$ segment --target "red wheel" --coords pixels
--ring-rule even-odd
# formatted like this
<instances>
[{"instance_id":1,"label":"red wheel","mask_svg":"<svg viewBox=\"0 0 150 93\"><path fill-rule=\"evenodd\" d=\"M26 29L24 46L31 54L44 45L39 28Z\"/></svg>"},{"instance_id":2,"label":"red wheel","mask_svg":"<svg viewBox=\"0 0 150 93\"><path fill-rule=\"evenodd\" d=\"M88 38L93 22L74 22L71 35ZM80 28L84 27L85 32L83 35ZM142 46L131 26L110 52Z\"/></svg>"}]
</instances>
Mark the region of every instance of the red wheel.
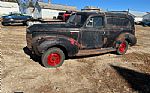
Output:
<instances>
[{"instance_id":1,"label":"red wheel","mask_svg":"<svg viewBox=\"0 0 150 93\"><path fill-rule=\"evenodd\" d=\"M128 42L126 41L122 41L119 45L119 47L117 49L117 54L121 55L125 54L128 49Z\"/></svg>"},{"instance_id":2,"label":"red wheel","mask_svg":"<svg viewBox=\"0 0 150 93\"><path fill-rule=\"evenodd\" d=\"M42 62L45 67L54 68L61 66L63 64L65 57L65 56L62 50L58 48L51 48L47 50L42 56Z\"/></svg>"},{"instance_id":3,"label":"red wheel","mask_svg":"<svg viewBox=\"0 0 150 93\"><path fill-rule=\"evenodd\" d=\"M47 57L47 61L48 65L52 66L56 66L56 65L60 64L61 58L61 56L57 53L53 53L49 54L49 56Z\"/></svg>"}]
</instances>

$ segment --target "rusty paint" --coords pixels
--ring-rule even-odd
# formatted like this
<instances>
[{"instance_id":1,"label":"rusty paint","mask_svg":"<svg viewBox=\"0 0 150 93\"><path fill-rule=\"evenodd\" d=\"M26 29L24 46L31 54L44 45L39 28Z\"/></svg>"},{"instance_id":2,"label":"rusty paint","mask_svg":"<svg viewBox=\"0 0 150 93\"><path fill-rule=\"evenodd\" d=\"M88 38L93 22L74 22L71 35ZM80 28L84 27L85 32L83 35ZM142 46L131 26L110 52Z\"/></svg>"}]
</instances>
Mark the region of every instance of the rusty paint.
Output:
<instances>
[{"instance_id":1,"label":"rusty paint","mask_svg":"<svg viewBox=\"0 0 150 93\"><path fill-rule=\"evenodd\" d=\"M106 24L107 22L102 23L106 26L101 27L103 28L99 28L91 27L89 28L84 25L77 27L79 26L69 25L65 26L67 25L61 23L59 24L37 24L30 27L28 29L30 33L31 35L32 33L32 45L34 48L33 51L39 51L39 52L45 49L45 47L47 48L56 44L58 45L62 45L66 48L67 52L73 53L69 55L75 55L80 50L83 52L79 54L92 54L97 53L104 49L105 50L100 52L106 52L111 51L117 47L118 47L119 42L123 41L127 38L128 38L127 34L129 33L135 36L133 33L135 28L134 27L134 20L128 15L117 13L119 14L111 13L104 13L82 12L84 13L80 12L76 14L87 15L83 17L86 18L84 22L84 24L86 24L85 22L88 22L88 19L95 16L99 16L100 15L104 17L103 20L103 21L107 21L107 16L109 17L113 16L118 17L124 17L130 19L131 23L130 26L133 26L129 29L128 30L129 26L112 26L108 24ZM40 37L46 38L44 39L47 40L45 44L44 41L44 40L39 43L41 44L35 44L39 36ZM39 50L34 50L34 49L38 49L36 48L40 46ZM27 42L30 41L29 39ZM117 22L117 20L114 21ZM110 48L114 47L113 48L113 49ZM41 55L43 53L42 51ZM94 50L97 49L99 50ZM86 51L89 50L91 51Z\"/></svg>"},{"instance_id":2,"label":"rusty paint","mask_svg":"<svg viewBox=\"0 0 150 93\"><path fill-rule=\"evenodd\" d=\"M76 45L79 46L80 45L77 41L72 38L69 38L69 40L72 45Z\"/></svg>"}]
</instances>

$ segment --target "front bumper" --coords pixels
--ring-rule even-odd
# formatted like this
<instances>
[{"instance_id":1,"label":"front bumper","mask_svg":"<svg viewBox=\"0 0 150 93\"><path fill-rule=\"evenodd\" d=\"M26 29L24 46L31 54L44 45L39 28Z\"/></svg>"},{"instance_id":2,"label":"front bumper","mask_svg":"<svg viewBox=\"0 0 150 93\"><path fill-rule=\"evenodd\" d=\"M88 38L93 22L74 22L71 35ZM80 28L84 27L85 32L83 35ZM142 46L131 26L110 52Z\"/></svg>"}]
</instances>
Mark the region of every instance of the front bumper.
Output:
<instances>
[{"instance_id":1,"label":"front bumper","mask_svg":"<svg viewBox=\"0 0 150 93\"><path fill-rule=\"evenodd\" d=\"M21 20L9 19L4 19L3 17L2 22L9 23L21 23L25 22L25 20Z\"/></svg>"}]
</instances>

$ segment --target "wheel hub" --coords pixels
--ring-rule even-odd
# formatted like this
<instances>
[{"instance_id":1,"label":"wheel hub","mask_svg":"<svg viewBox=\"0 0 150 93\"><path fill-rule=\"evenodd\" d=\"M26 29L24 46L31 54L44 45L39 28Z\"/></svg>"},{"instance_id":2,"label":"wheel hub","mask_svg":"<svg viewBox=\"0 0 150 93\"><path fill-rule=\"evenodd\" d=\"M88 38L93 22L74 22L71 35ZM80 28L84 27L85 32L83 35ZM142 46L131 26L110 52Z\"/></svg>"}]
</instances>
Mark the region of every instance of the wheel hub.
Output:
<instances>
[{"instance_id":1,"label":"wheel hub","mask_svg":"<svg viewBox=\"0 0 150 93\"><path fill-rule=\"evenodd\" d=\"M125 42L122 42L119 47L119 51L122 53L125 52L126 48L126 46L127 46Z\"/></svg>"},{"instance_id":2,"label":"wheel hub","mask_svg":"<svg viewBox=\"0 0 150 93\"><path fill-rule=\"evenodd\" d=\"M52 66L56 66L56 65L60 64L61 58L61 56L57 53L52 53L48 56L47 61L48 65Z\"/></svg>"}]
</instances>

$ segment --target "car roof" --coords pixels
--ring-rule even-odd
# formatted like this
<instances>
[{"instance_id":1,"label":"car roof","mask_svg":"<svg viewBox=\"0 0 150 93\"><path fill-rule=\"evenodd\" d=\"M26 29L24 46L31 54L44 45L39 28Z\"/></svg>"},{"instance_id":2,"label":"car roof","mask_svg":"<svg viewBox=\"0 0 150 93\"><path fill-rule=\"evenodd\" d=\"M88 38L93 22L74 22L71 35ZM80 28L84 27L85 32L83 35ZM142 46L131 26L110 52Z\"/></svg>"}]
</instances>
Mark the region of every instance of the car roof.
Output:
<instances>
[{"instance_id":1,"label":"car roof","mask_svg":"<svg viewBox=\"0 0 150 93\"><path fill-rule=\"evenodd\" d=\"M104 15L113 17L114 16L123 17L127 17L132 16L126 12L115 12L111 11L109 12L77 12L77 14L86 15L84 16L97 15Z\"/></svg>"},{"instance_id":2,"label":"car roof","mask_svg":"<svg viewBox=\"0 0 150 93\"><path fill-rule=\"evenodd\" d=\"M79 14L83 15L88 16L96 14L99 14L96 12L77 12L77 14Z\"/></svg>"}]
</instances>

